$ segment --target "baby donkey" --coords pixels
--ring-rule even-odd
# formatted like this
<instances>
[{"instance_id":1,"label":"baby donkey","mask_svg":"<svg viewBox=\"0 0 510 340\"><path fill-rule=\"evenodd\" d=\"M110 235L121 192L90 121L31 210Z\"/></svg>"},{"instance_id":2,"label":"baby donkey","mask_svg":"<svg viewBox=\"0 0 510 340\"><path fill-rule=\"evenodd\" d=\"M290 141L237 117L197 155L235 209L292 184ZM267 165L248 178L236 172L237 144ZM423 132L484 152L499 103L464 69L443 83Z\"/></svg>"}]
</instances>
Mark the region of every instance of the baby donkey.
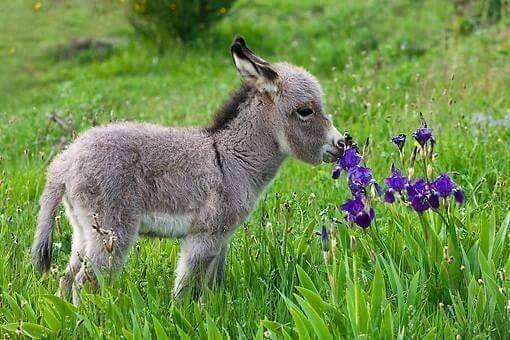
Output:
<instances>
[{"instance_id":1,"label":"baby donkey","mask_svg":"<svg viewBox=\"0 0 510 340\"><path fill-rule=\"evenodd\" d=\"M49 270L52 253L52 236L57 208L62 201L73 229L72 249L69 263L60 283L59 294L78 303L80 289L87 280L97 286L97 271L120 272L138 235L181 238L182 244L176 271L174 294L179 298L188 291L197 297L203 285L215 286L222 281L225 271L225 259L230 236L246 220L264 189L273 178L287 155L315 165L323 161L332 162L344 151L343 139L323 109L322 90L317 80L303 69L286 63L268 63L250 50L242 37L236 37L231 47L233 61L243 80L242 86L216 115L211 126L204 128L179 129L147 124L115 123L91 129L83 134L53 161L48 171L46 186L40 201L41 205L32 253L33 262L42 271Z\"/></svg>"}]
</instances>

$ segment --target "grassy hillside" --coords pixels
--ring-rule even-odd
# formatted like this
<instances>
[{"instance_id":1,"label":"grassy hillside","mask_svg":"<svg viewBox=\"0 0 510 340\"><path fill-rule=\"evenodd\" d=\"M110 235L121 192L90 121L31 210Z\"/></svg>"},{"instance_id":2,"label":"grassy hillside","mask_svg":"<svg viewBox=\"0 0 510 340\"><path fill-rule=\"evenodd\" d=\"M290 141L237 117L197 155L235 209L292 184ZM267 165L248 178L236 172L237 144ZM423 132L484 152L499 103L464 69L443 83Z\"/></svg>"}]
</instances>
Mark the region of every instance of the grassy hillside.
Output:
<instances>
[{"instance_id":1,"label":"grassy hillside","mask_svg":"<svg viewBox=\"0 0 510 340\"><path fill-rule=\"evenodd\" d=\"M0 262L0 325L2 333L34 335L116 338L164 337L191 337L274 338L318 336L367 337L438 338L509 337L509 285L510 266L508 229L510 204L510 24L508 12L498 24L478 24L470 34L462 34L452 3L443 1L268 1L239 1L225 18L193 44L169 41L164 53L132 33L121 4L113 1L74 1L32 2L16 0L4 3L0 15L0 165L0 250L6 260ZM226 284L219 292L206 294L203 303L176 303L171 295L178 244L175 240L139 240L119 281L105 285L99 295L87 295L78 309L53 296L69 255L71 235L68 222L61 211L61 229L54 234L54 271L41 277L35 273L28 258L47 164L58 151L84 129L114 120L134 120L181 126L204 125L240 82L231 61L229 47L233 35L243 34L251 47L270 61L287 61L303 66L319 78L326 94L327 108L340 130L349 131L360 143L369 136L372 150L367 162L381 181L399 154L388 140L397 133L414 131L419 124L418 111L424 114L438 142L435 174L448 170L467 194L466 204L452 209L460 245L454 262L439 261L433 272L422 266L433 257L416 245L425 245L418 216L401 205L394 211L382 203L375 207L377 218L368 231L347 227L337 207L350 196L344 181L331 181L330 164L313 168L294 160L286 161L278 177L262 198L256 211L235 235L229 251ZM83 52L67 58L56 52L73 39L80 38L114 38L115 50L104 53ZM317 230L335 220L337 248L331 265L325 266ZM438 234L441 248L449 244L441 218L431 211L427 215Z\"/></svg>"}]
</instances>

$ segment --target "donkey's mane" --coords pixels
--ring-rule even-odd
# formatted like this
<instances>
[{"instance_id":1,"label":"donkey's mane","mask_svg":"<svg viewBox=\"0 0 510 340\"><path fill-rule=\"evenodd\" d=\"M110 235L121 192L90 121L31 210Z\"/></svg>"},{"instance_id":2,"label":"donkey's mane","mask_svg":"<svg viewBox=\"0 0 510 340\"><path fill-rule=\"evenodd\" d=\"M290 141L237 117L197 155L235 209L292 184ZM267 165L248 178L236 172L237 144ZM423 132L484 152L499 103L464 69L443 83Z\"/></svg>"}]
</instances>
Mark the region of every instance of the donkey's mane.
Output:
<instances>
[{"instance_id":1,"label":"donkey's mane","mask_svg":"<svg viewBox=\"0 0 510 340\"><path fill-rule=\"evenodd\" d=\"M239 106L245 102L249 96L252 91L252 87L246 84L243 84L240 89L234 92L231 96L216 113L214 117L212 125L206 128L206 131L210 133L214 133L227 128L230 122L238 116L239 112Z\"/></svg>"}]
</instances>

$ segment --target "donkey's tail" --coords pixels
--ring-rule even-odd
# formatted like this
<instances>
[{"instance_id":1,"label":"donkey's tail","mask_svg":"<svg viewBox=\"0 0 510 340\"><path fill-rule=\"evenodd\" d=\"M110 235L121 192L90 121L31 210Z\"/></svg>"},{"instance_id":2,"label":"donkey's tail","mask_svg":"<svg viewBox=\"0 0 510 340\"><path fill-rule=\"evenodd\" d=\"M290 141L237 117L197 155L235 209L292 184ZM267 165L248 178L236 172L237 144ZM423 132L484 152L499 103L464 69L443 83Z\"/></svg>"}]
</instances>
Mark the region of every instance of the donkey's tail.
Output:
<instances>
[{"instance_id":1,"label":"donkey's tail","mask_svg":"<svg viewBox=\"0 0 510 340\"><path fill-rule=\"evenodd\" d=\"M37 227L31 252L32 261L38 270L42 272L48 271L51 264L53 233L56 212L58 207L62 200L65 190L64 184L60 183L56 183L48 180L40 201L40 209L38 217Z\"/></svg>"}]
</instances>

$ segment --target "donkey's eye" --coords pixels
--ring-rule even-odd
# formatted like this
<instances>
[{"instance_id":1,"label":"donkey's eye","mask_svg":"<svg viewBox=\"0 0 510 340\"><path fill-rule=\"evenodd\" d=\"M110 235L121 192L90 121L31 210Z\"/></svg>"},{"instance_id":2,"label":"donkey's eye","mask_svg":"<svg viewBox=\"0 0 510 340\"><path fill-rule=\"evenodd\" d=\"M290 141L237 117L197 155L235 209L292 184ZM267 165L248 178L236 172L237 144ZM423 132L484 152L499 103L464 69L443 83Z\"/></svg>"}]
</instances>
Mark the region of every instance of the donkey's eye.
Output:
<instances>
[{"instance_id":1,"label":"donkey's eye","mask_svg":"<svg viewBox=\"0 0 510 340\"><path fill-rule=\"evenodd\" d=\"M308 108L300 108L296 110L296 112L300 118L304 119L305 120L311 117L311 116L314 113L312 109Z\"/></svg>"}]
</instances>

